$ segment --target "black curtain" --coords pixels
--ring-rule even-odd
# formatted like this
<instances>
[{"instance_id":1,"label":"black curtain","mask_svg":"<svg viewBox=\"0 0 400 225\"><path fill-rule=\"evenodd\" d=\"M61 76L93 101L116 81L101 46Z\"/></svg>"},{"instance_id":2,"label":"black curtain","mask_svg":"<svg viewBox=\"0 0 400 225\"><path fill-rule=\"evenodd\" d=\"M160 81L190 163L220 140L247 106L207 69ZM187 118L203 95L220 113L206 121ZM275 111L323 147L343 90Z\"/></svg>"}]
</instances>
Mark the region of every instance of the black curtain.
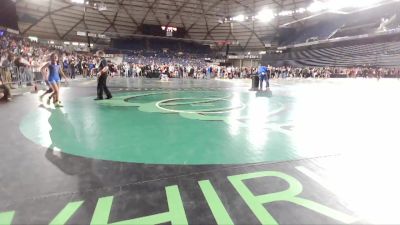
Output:
<instances>
[{"instance_id":1,"label":"black curtain","mask_svg":"<svg viewBox=\"0 0 400 225\"><path fill-rule=\"evenodd\" d=\"M19 30L18 27L18 18L16 10L16 4L14 0L0 0L0 26L3 27L10 28L15 30Z\"/></svg>"}]
</instances>

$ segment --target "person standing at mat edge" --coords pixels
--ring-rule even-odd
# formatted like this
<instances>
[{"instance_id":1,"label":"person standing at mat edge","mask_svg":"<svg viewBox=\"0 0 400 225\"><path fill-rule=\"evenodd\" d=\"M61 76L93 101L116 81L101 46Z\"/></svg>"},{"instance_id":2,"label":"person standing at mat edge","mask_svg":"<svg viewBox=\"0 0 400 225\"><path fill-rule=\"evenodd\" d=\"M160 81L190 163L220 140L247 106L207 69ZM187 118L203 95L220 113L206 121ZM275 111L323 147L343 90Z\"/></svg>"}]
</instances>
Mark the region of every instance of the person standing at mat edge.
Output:
<instances>
[{"instance_id":1,"label":"person standing at mat edge","mask_svg":"<svg viewBox=\"0 0 400 225\"><path fill-rule=\"evenodd\" d=\"M107 81L108 72L109 70L107 62L105 58L105 54L104 51L99 50L96 54L99 59L99 63L98 70L99 70L98 75L97 95L97 98L94 100L103 100L103 91L104 91L107 97L107 99L111 99L112 97L111 93L108 88L106 83Z\"/></svg>"},{"instance_id":2,"label":"person standing at mat edge","mask_svg":"<svg viewBox=\"0 0 400 225\"><path fill-rule=\"evenodd\" d=\"M258 69L259 81L259 89L262 90L263 81L267 82L266 83L266 88L268 91L269 87L269 68L266 66L260 65Z\"/></svg>"},{"instance_id":3,"label":"person standing at mat edge","mask_svg":"<svg viewBox=\"0 0 400 225\"><path fill-rule=\"evenodd\" d=\"M0 101L11 101L11 97L10 88L9 90L8 85L3 83L3 80L0 73L0 91L1 89L3 93L3 97L0 98Z\"/></svg>"}]
</instances>

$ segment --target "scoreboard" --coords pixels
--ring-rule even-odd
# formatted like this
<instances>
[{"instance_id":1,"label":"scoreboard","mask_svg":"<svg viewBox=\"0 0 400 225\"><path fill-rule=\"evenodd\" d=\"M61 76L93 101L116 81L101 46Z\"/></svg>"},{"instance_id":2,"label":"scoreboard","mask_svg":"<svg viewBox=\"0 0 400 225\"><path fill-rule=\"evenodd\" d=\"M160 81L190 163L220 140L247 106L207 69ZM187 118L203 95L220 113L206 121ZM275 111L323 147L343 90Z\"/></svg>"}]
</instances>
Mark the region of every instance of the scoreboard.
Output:
<instances>
[{"instance_id":1,"label":"scoreboard","mask_svg":"<svg viewBox=\"0 0 400 225\"><path fill-rule=\"evenodd\" d=\"M184 38L186 32L184 28L178 27L169 26L151 25L145 24L140 27L141 32L145 35L157 36L162 37L169 37Z\"/></svg>"},{"instance_id":2,"label":"scoreboard","mask_svg":"<svg viewBox=\"0 0 400 225\"><path fill-rule=\"evenodd\" d=\"M173 37L173 35L176 31L177 33L177 28L175 27L171 27L161 26L161 29L164 31L166 31L166 36L169 37Z\"/></svg>"}]
</instances>

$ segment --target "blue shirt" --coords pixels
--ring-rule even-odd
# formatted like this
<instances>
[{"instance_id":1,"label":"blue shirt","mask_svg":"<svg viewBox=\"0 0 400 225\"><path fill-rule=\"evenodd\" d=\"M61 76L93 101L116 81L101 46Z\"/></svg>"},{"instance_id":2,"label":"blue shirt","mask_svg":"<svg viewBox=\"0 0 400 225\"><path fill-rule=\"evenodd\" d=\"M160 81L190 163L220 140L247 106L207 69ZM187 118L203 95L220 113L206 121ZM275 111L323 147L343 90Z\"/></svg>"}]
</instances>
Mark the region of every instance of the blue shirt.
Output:
<instances>
[{"instance_id":1,"label":"blue shirt","mask_svg":"<svg viewBox=\"0 0 400 225\"><path fill-rule=\"evenodd\" d=\"M59 69L60 71L60 66L56 64L50 64L49 67L49 75L48 80L51 81L58 81L60 80Z\"/></svg>"},{"instance_id":2,"label":"blue shirt","mask_svg":"<svg viewBox=\"0 0 400 225\"><path fill-rule=\"evenodd\" d=\"M68 61L66 59L63 63L64 69L67 69L68 67Z\"/></svg>"},{"instance_id":3,"label":"blue shirt","mask_svg":"<svg viewBox=\"0 0 400 225\"><path fill-rule=\"evenodd\" d=\"M258 70L258 74L259 76L263 75L267 75L268 69L268 67L264 66L259 66Z\"/></svg>"}]
</instances>

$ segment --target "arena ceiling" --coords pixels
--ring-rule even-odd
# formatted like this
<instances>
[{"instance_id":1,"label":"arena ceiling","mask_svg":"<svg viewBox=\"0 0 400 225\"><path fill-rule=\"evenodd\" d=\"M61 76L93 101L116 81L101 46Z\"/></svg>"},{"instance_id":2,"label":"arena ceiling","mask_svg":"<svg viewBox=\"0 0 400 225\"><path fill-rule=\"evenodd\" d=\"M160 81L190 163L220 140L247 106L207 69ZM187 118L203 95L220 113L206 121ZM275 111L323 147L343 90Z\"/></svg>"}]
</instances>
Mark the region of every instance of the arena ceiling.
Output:
<instances>
[{"instance_id":1,"label":"arena ceiling","mask_svg":"<svg viewBox=\"0 0 400 225\"><path fill-rule=\"evenodd\" d=\"M224 23L219 22L224 18L233 17L239 15L253 16L265 8L278 12L285 10L295 10L301 7L306 7L311 0L114 0L98 0L91 3L103 3L107 6L107 10L101 11L87 6L85 14L83 4L73 3L69 0L17 0L16 5L19 18L19 29L22 34L42 38L71 41L86 41L85 38L77 36L77 31L88 31L93 33L104 34L110 37L124 37L140 35L138 27L142 24L165 25L185 28L187 32L185 38L195 40L206 40L211 42L230 41L237 44L232 47L244 51L264 48L265 44L275 36L280 25L297 19L295 15L274 18L271 22L251 21Z\"/></svg>"}]
</instances>

